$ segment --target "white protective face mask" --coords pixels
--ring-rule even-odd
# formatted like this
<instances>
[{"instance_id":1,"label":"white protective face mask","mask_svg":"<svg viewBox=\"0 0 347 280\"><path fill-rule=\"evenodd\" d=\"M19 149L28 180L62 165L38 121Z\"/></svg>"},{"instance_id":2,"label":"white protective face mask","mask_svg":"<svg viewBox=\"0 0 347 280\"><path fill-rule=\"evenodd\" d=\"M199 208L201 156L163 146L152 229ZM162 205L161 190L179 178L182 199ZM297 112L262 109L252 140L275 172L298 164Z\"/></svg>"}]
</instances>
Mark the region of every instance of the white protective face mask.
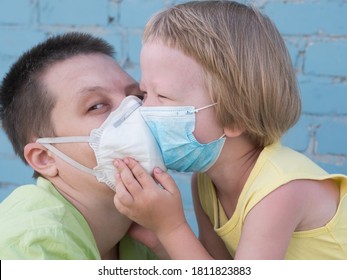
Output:
<instances>
[{"instance_id":1,"label":"white protective face mask","mask_svg":"<svg viewBox=\"0 0 347 280\"><path fill-rule=\"evenodd\" d=\"M113 164L114 159L119 158L131 157L138 161L147 172L152 173L154 167L159 167L163 170L166 170L159 147L156 141L139 111L142 101L134 96L128 96L122 102L118 108L112 112L100 127L92 130L89 136L51 137L53 138L39 138L36 142L41 144L56 155L71 165L82 171L95 176L97 181L105 183L114 191L116 183L115 177L115 168ZM51 144L60 143L81 143L88 142L93 150L96 158L97 166L91 169L79 163L63 153Z\"/></svg>"}]
</instances>

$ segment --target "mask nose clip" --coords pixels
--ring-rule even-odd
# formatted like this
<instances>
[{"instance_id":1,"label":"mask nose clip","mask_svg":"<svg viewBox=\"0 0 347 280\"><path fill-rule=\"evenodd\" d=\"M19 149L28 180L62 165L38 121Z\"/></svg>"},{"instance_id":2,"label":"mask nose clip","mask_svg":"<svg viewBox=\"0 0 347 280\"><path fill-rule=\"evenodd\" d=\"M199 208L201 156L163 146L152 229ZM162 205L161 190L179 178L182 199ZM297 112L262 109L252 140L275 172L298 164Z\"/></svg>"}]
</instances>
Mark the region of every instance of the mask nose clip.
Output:
<instances>
[{"instance_id":1,"label":"mask nose clip","mask_svg":"<svg viewBox=\"0 0 347 280\"><path fill-rule=\"evenodd\" d=\"M129 108L127 112L125 112L123 116L115 122L113 123L113 127L117 128L119 126L131 115L134 111L142 105L142 103L137 103L133 105L133 106Z\"/></svg>"}]
</instances>

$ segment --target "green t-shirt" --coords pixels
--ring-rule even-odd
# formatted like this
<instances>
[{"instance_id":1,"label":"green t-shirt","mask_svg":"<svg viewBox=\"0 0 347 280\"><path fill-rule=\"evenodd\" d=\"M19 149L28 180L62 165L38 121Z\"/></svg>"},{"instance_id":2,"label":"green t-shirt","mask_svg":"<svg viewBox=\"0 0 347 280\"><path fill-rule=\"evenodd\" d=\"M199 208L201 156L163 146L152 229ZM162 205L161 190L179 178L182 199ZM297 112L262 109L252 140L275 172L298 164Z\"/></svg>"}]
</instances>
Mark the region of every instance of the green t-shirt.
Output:
<instances>
[{"instance_id":1,"label":"green t-shirt","mask_svg":"<svg viewBox=\"0 0 347 280\"><path fill-rule=\"evenodd\" d=\"M48 180L41 177L37 181L37 185L28 185L22 186L14 190L0 205L0 259L21 259L78 260L97 260L101 258L94 238L89 226L80 212L60 194ZM119 248L120 259L136 259L140 260L149 259L155 259L154 254L141 244L128 237L125 237L120 241Z\"/></svg>"}]
</instances>

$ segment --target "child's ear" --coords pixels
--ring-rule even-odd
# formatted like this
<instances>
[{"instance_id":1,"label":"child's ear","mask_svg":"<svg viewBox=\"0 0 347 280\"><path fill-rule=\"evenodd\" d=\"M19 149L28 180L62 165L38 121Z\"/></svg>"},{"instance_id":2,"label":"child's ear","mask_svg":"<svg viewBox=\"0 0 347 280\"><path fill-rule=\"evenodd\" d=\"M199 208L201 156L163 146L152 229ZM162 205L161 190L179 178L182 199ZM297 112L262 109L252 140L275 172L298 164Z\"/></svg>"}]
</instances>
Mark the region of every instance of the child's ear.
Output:
<instances>
[{"instance_id":1,"label":"child's ear","mask_svg":"<svg viewBox=\"0 0 347 280\"><path fill-rule=\"evenodd\" d=\"M51 154L45 147L38 143L30 143L25 146L24 151L24 156L29 165L37 172L46 177L55 177L58 173L58 171L54 157L51 156Z\"/></svg>"},{"instance_id":2,"label":"child's ear","mask_svg":"<svg viewBox=\"0 0 347 280\"><path fill-rule=\"evenodd\" d=\"M224 128L224 133L226 136L231 138L240 136L244 131L244 129L238 128Z\"/></svg>"}]
</instances>

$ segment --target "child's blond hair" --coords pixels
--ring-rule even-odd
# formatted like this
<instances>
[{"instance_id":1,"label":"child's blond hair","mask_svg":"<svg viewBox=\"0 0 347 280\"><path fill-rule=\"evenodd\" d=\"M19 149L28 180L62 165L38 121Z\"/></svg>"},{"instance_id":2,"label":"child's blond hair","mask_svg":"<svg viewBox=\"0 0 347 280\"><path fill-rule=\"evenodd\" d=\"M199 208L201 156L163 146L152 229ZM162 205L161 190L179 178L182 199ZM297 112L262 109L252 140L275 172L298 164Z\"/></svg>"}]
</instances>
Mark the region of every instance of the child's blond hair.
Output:
<instances>
[{"instance_id":1,"label":"child's blond hair","mask_svg":"<svg viewBox=\"0 0 347 280\"><path fill-rule=\"evenodd\" d=\"M143 43L159 41L170 47L175 48L196 60L202 67L206 75L206 84L211 95L212 101L217 103L216 108L217 117L223 127L243 129L256 145L265 146L278 141L285 132L297 122L301 111L301 102L297 86L295 75L287 49L281 36L271 20L252 7L231 1L194 1L175 6L162 11L153 16L146 25L143 36Z\"/></svg>"}]
</instances>

